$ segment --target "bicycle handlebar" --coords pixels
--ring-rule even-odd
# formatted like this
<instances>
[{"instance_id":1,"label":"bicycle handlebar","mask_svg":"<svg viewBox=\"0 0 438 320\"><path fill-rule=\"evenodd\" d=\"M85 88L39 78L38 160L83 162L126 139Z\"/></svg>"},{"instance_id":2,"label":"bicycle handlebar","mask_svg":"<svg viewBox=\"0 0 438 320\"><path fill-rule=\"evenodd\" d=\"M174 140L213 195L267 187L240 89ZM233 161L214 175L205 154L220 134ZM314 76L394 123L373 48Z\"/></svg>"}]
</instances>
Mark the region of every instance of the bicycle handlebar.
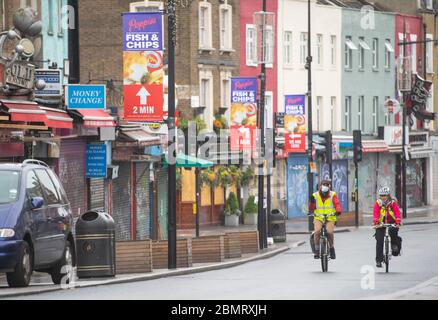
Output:
<instances>
[{"instance_id":1,"label":"bicycle handlebar","mask_svg":"<svg viewBox=\"0 0 438 320\"><path fill-rule=\"evenodd\" d=\"M375 225L372 227L373 229L382 228L393 227L395 228L399 226L400 225L394 224L385 224L381 223L377 225Z\"/></svg>"}]
</instances>

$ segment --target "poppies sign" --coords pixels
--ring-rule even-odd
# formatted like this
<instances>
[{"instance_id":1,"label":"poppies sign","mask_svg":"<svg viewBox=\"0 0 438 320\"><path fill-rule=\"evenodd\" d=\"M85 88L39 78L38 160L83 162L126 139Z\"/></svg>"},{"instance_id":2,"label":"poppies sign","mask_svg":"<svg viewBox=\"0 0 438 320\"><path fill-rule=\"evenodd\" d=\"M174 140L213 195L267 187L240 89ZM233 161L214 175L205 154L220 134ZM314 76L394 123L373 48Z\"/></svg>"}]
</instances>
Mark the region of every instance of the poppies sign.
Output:
<instances>
[{"instance_id":1,"label":"poppies sign","mask_svg":"<svg viewBox=\"0 0 438 320\"><path fill-rule=\"evenodd\" d=\"M306 129L305 104L305 95L285 95L285 106L284 127L286 132L285 135L285 152L298 153L302 153L306 151L305 139Z\"/></svg>"}]
</instances>

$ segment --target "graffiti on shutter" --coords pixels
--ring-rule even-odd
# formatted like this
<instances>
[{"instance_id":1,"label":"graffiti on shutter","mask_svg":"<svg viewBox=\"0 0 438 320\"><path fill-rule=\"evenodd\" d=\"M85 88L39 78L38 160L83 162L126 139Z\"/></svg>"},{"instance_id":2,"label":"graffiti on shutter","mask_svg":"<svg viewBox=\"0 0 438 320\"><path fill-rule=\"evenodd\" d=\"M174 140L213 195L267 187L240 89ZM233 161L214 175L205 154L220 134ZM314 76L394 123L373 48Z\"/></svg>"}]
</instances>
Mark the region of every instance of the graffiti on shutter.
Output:
<instances>
[{"instance_id":1,"label":"graffiti on shutter","mask_svg":"<svg viewBox=\"0 0 438 320\"><path fill-rule=\"evenodd\" d=\"M113 180L112 196L113 200L113 218L115 222L116 230L116 241L131 240L131 201L130 178L130 162L122 162L115 165L119 165L119 175L117 179Z\"/></svg>"},{"instance_id":2,"label":"graffiti on shutter","mask_svg":"<svg viewBox=\"0 0 438 320\"><path fill-rule=\"evenodd\" d=\"M136 190L135 194L136 210L136 240L142 240L150 238L151 222L150 216L149 195L149 163L136 163Z\"/></svg>"},{"instance_id":3,"label":"graffiti on shutter","mask_svg":"<svg viewBox=\"0 0 438 320\"><path fill-rule=\"evenodd\" d=\"M104 211L105 206L104 197L104 179L90 179L90 210L103 211Z\"/></svg>"}]
</instances>

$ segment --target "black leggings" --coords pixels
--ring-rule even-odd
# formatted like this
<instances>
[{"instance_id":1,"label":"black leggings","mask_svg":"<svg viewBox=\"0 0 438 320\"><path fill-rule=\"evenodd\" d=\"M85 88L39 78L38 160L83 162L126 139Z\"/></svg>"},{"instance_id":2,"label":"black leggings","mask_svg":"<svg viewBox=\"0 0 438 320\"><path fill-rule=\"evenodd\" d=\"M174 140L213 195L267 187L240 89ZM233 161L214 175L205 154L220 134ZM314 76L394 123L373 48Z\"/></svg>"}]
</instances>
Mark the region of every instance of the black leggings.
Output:
<instances>
[{"instance_id":1,"label":"black leggings","mask_svg":"<svg viewBox=\"0 0 438 320\"><path fill-rule=\"evenodd\" d=\"M385 228L378 228L375 235L376 239L376 261L379 262L383 262L384 258L383 252L384 248L384 246ZM397 244L400 249L400 243L398 235L399 228L390 227L389 232L389 234L391 238L391 243L393 244Z\"/></svg>"}]
</instances>

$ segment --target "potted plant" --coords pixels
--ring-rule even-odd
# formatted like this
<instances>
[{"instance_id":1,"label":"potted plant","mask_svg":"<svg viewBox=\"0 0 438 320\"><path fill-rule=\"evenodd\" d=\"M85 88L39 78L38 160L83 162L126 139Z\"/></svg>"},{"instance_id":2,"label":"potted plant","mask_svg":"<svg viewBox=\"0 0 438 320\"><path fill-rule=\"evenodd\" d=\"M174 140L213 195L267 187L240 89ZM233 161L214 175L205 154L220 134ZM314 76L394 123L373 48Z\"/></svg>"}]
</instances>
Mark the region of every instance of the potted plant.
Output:
<instances>
[{"instance_id":1,"label":"potted plant","mask_svg":"<svg viewBox=\"0 0 438 320\"><path fill-rule=\"evenodd\" d=\"M238 208L238 204L236 195L234 192L230 192L230 193L226 202L225 211L224 209L225 219L225 226L228 227L238 227L239 225L239 217L241 213L239 209Z\"/></svg>"},{"instance_id":2,"label":"potted plant","mask_svg":"<svg viewBox=\"0 0 438 320\"><path fill-rule=\"evenodd\" d=\"M221 115L216 115L214 120L213 123L213 127L216 134L219 134L221 129L228 129L228 125L227 121L225 117Z\"/></svg>"},{"instance_id":3,"label":"potted plant","mask_svg":"<svg viewBox=\"0 0 438 320\"><path fill-rule=\"evenodd\" d=\"M245 206L244 213L244 224L247 225L257 225L258 223L258 207L255 202L255 196L251 195L248 199L248 200Z\"/></svg>"}]
</instances>

